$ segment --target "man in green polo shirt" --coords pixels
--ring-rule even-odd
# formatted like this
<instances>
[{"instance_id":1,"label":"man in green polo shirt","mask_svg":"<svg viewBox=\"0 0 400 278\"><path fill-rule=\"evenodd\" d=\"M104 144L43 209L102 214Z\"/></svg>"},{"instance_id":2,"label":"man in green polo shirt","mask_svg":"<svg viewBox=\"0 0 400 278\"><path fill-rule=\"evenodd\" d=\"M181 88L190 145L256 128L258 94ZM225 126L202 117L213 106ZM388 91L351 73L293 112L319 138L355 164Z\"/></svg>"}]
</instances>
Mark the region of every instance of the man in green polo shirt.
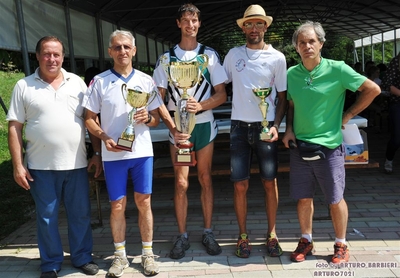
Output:
<instances>
[{"instance_id":1,"label":"man in green polo shirt","mask_svg":"<svg viewBox=\"0 0 400 278\"><path fill-rule=\"evenodd\" d=\"M302 235L297 247L290 257L292 261L297 262L305 261L306 257L314 252L314 244L312 238L313 198L316 185L320 186L330 209L335 236L334 252L332 263L336 264L349 261L349 252L346 242L346 234L348 214L348 208L343 196L345 185L345 170L344 166L345 150L341 130L348 121L367 107L380 92L380 88L372 81L356 72L342 61L336 61L323 58L320 53L325 41L325 33L321 25L316 22L306 22L298 27L294 33L292 42L301 57L302 62L288 70L288 86L287 97L289 101L289 107L286 120L286 130L283 140L286 147L291 146L290 157L290 188L291 196L298 201L297 208L300 227ZM352 106L343 112L346 90L359 91L360 95Z\"/></svg>"}]
</instances>

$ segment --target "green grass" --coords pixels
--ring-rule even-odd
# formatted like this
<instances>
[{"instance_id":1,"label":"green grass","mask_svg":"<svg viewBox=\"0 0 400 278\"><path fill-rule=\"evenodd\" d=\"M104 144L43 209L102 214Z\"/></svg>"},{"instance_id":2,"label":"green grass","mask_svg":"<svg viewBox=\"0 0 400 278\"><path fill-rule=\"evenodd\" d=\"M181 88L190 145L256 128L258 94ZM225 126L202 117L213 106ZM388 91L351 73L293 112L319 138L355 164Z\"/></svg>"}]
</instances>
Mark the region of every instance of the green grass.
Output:
<instances>
[{"instance_id":1,"label":"green grass","mask_svg":"<svg viewBox=\"0 0 400 278\"><path fill-rule=\"evenodd\" d=\"M8 123L6 120L6 115L4 110L0 106L0 240L4 239L7 236L28 220L29 220L34 210L34 203L29 192L23 189L16 184L13 178L13 170L11 161L11 157L9 152L7 139L8 133ZM8 109L9 106L12 90L17 81L25 76L23 73L7 73L0 70L0 95Z\"/></svg>"}]
</instances>

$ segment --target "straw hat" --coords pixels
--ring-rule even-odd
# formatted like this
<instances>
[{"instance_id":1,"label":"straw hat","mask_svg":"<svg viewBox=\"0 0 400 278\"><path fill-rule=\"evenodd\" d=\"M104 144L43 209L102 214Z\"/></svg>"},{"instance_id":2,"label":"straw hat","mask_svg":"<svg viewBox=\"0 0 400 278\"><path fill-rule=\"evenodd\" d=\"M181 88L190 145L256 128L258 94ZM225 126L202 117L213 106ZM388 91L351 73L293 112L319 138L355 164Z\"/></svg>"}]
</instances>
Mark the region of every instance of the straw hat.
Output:
<instances>
[{"instance_id":1,"label":"straw hat","mask_svg":"<svg viewBox=\"0 0 400 278\"><path fill-rule=\"evenodd\" d=\"M250 5L246 10L244 13L244 14L243 18L237 19L237 23L240 28L242 28L244 22L250 19L260 19L266 22L267 27L269 27L271 24L273 20L274 19L270 16L267 16L264 9L259 5Z\"/></svg>"}]
</instances>

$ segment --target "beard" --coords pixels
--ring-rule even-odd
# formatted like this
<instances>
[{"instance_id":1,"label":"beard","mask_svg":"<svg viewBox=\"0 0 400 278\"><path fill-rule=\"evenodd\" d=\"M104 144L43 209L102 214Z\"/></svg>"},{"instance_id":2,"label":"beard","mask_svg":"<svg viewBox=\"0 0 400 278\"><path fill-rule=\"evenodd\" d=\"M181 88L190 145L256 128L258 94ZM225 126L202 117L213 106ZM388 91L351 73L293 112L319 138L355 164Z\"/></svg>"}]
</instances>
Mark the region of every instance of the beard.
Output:
<instances>
[{"instance_id":1,"label":"beard","mask_svg":"<svg viewBox=\"0 0 400 278\"><path fill-rule=\"evenodd\" d=\"M247 34L246 37L246 41L247 39L248 44L258 44L262 41L262 37L258 34L258 36L254 37L255 36L251 36L251 34Z\"/></svg>"}]
</instances>

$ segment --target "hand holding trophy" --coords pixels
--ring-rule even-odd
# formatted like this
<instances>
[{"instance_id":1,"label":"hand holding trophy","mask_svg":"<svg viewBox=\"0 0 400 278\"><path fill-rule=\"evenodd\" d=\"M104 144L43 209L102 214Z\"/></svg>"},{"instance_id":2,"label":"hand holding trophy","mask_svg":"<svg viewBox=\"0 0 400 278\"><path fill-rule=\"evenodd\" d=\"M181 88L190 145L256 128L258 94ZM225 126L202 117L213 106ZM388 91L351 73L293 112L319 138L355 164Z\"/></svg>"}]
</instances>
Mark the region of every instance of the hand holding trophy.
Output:
<instances>
[{"instance_id":1,"label":"hand holding trophy","mask_svg":"<svg viewBox=\"0 0 400 278\"><path fill-rule=\"evenodd\" d=\"M202 73L207 67L208 63L208 56L204 54L200 54L193 61L186 61L166 62L167 58L166 56L161 58L161 62L167 74L170 83L171 83L176 87L183 90L183 93L177 103L176 110L174 114L175 122L178 130L183 133L190 134L194 128L195 124L195 114L188 112L186 108L189 97L187 90L193 87L201 81ZM184 142L176 144L179 149L176 154L176 160L175 165L184 166L195 166L197 162L196 163L194 152L190 150L194 145L188 140Z\"/></svg>"},{"instance_id":2,"label":"hand holding trophy","mask_svg":"<svg viewBox=\"0 0 400 278\"><path fill-rule=\"evenodd\" d=\"M261 100L258 106L259 106L260 109L263 117L263 119L261 123L263 127L259 137L260 140L268 140L272 138L272 134L268 134L269 130L268 125L268 121L266 120L267 116L267 113L269 105L266 101L265 99L270 95L272 91L271 87L267 88L253 88L253 92L255 96L259 97Z\"/></svg>"},{"instance_id":3,"label":"hand holding trophy","mask_svg":"<svg viewBox=\"0 0 400 278\"><path fill-rule=\"evenodd\" d=\"M126 83L121 86L122 95L126 103L128 103L133 109L128 113L128 125L122 133L120 138L118 140L116 148L128 151L132 151L132 146L135 139L135 130L134 126L135 122L134 117L138 108L146 107L154 100L157 95L156 91L149 93L143 92L136 90L127 88Z\"/></svg>"}]
</instances>

